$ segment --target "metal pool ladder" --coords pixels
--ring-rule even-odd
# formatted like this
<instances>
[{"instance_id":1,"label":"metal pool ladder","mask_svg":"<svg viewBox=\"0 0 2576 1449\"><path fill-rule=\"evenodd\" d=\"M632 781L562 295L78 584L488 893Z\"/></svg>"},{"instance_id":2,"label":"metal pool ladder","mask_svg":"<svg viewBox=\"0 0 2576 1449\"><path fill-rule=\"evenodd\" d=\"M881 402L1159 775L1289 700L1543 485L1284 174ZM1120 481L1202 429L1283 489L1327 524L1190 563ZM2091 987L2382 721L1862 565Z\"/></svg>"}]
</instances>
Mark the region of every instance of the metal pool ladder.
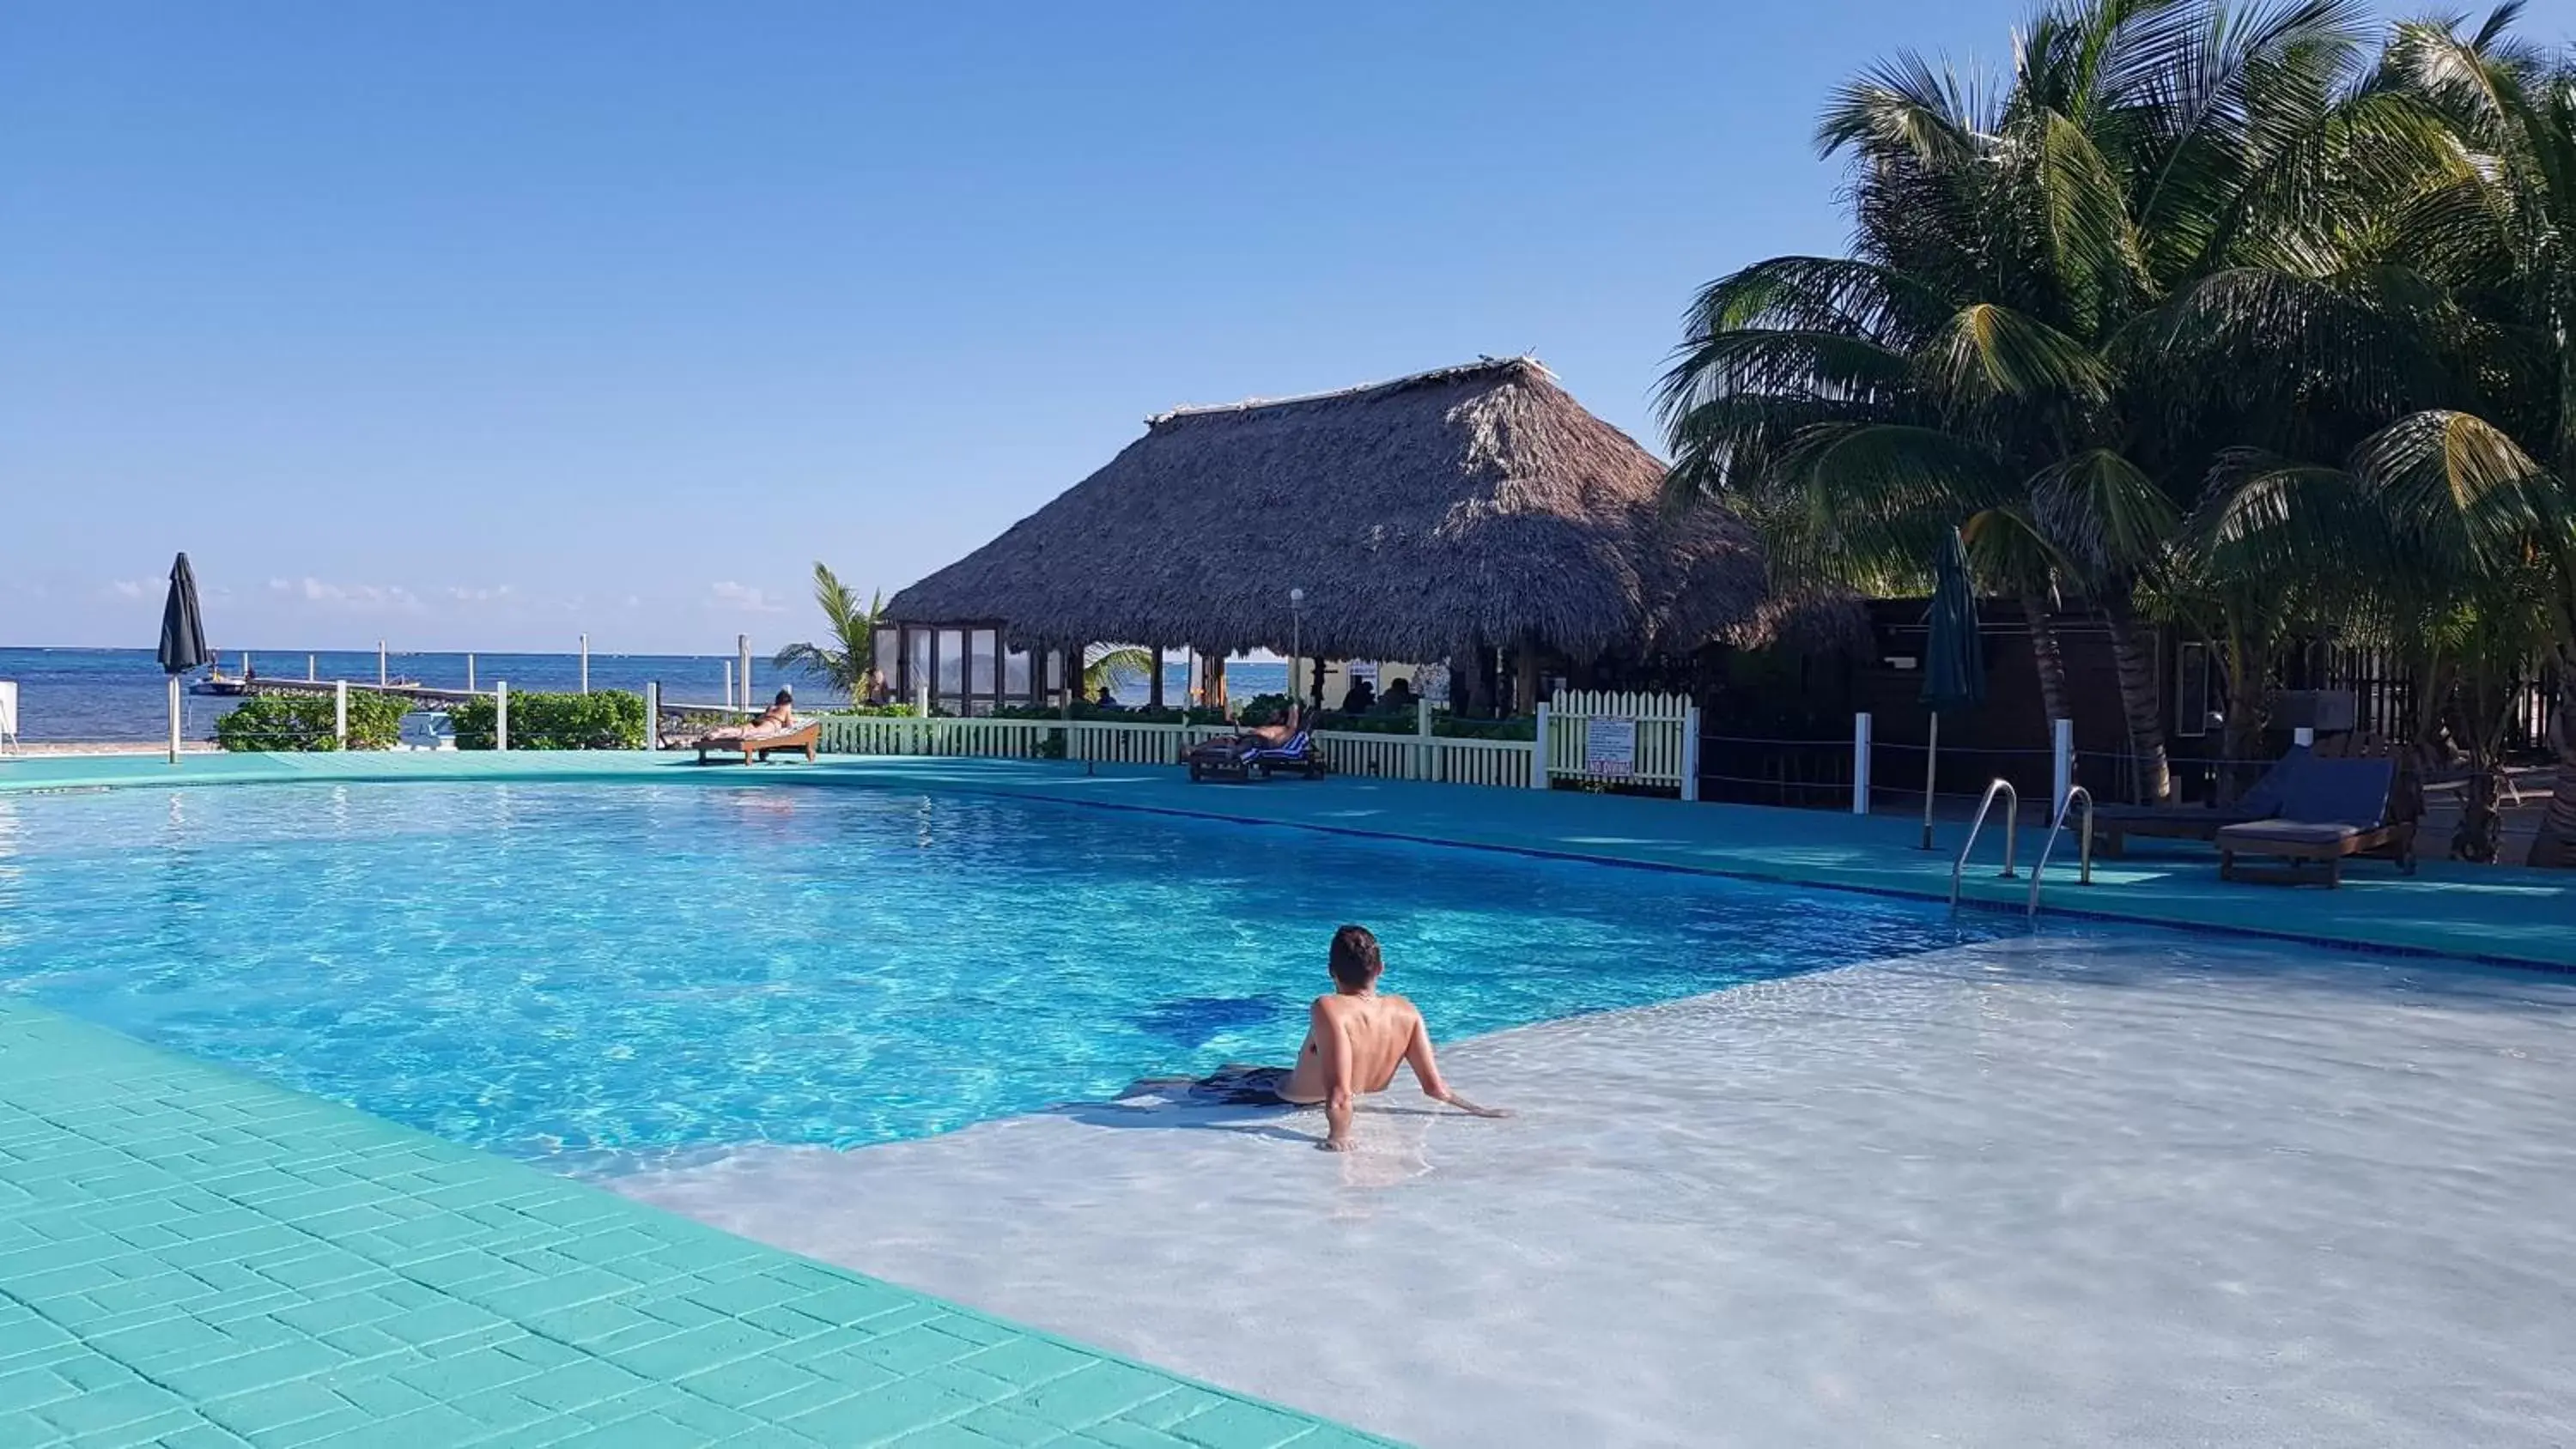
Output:
<instances>
[{"instance_id":1,"label":"metal pool ladder","mask_svg":"<svg viewBox=\"0 0 2576 1449\"><path fill-rule=\"evenodd\" d=\"M2083 806L2080 831L2080 865L2079 884L2090 885L2094 816L2094 801L2085 786L2077 785L2071 787L2057 814L2040 856L2032 871L2026 918L2035 920L2040 901L2041 880L2059 834L2065 829L2069 813L2080 798Z\"/></svg>"},{"instance_id":2,"label":"metal pool ladder","mask_svg":"<svg viewBox=\"0 0 2576 1449\"><path fill-rule=\"evenodd\" d=\"M1950 907L1955 910L1960 896L1963 871L1997 795L2001 794L2007 802L2007 820L2004 837L2004 863L1999 879L2014 879L2018 805L2017 792L2008 780L1997 776L1987 787L1964 845L1954 860L1949 899Z\"/></svg>"}]
</instances>

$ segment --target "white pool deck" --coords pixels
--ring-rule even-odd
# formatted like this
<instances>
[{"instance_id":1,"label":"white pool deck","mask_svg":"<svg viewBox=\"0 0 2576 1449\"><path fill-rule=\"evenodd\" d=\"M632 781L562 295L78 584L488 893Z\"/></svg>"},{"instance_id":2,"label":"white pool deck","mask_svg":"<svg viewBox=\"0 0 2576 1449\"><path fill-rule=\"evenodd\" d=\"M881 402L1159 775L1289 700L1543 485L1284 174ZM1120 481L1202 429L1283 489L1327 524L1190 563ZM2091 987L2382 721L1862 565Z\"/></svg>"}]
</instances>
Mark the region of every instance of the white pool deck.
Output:
<instances>
[{"instance_id":1,"label":"white pool deck","mask_svg":"<svg viewBox=\"0 0 2576 1449\"><path fill-rule=\"evenodd\" d=\"M2502 969L2178 938L2075 942L2043 936L1763 983L1669 1005L1541 1025L1460 1044L1448 1056L1459 1087L1519 1109L1506 1123L1426 1113L1419 1097L1392 1096L1361 1123L1365 1150L1343 1158L1312 1151L1313 1117L1264 1112L1082 1107L859 1152L746 1148L612 1184L698 1219L1422 1445L2554 1445L2576 1440L2576 1131L2576 979Z\"/></svg>"}]
</instances>

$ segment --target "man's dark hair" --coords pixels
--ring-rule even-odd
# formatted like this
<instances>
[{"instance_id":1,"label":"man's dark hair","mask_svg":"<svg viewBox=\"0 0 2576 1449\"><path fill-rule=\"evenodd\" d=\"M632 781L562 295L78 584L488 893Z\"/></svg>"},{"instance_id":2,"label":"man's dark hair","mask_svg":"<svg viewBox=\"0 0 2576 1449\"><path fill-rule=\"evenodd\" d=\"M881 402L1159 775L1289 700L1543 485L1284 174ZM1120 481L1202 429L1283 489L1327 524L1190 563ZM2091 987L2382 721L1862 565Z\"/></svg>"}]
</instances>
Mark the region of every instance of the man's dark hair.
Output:
<instances>
[{"instance_id":1,"label":"man's dark hair","mask_svg":"<svg viewBox=\"0 0 2576 1449\"><path fill-rule=\"evenodd\" d=\"M1373 934L1364 927L1355 924L1341 926L1333 936L1329 956L1329 971L1338 985L1355 990L1367 987L1377 979L1383 968L1380 946Z\"/></svg>"}]
</instances>

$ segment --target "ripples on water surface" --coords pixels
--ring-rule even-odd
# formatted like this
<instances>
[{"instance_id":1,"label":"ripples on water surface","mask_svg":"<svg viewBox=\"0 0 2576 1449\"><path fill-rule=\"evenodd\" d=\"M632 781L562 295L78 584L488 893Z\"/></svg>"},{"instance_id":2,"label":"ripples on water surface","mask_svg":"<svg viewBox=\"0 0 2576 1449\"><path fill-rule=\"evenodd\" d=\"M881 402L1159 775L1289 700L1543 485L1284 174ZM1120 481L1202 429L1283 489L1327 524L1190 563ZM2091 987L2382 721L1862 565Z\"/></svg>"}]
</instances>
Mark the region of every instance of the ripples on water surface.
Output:
<instances>
[{"instance_id":1,"label":"ripples on water surface","mask_svg":"<svg viewBox=\"0 0 2576 1449\"><path fill-rule=\"evenodd\" d=\"M1334 927L1358 920L1385 941L1390 987L1413 996L1448 1038L1993 935L1997 918L1953 922L1911 902L1030 802L833 787L692 785L282 785L0 800L0 988L193 1055L232 1063L454 1139L533 1157L749 1143L856 1144L906 1138L1115 1091L1138 1076L1288 1056Z\"/></svg>"}]
</instances>

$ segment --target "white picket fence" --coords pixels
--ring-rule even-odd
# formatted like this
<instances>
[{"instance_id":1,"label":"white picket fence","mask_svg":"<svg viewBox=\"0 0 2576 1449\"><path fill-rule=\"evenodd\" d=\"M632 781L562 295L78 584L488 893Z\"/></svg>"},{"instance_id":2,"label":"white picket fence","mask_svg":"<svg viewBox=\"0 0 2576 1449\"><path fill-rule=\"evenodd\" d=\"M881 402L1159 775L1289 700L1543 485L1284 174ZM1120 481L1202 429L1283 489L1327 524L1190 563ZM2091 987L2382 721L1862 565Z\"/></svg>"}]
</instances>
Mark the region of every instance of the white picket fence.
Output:
<instances>
[{"instance_id":1,"label":"white picket fence","mask_svg":"<svg viewBox=\"0 0 2576 1449\"><path fill-rule=\"evenodd\" d=\"M1061 726L1052 721L978 718L883 717L831 717L822 720L819 741L822 752L841 754L1015 758L1040 758L1050 733Z\"/></svg>"},{"instance_id":2,"label":"white picket fence","mask_svg":"<svg viewBox=\"0 0 2576 1449\"><path fill-rule=\"evenodd\" d=\"M1547 779L1676 789L1684 800L1697 799L1699 728L1697 708L1686 696L1637 692L1566 691L1541 708L1539 738L1547 763Z\"/></svg>"},{"instance_id":3,"label":"white picket fence","mask_svg":"<svg viewBox=\"0 0 2576 1449\"><path fill-rule=\"evenodd\" d=\"M1427 706L1410 734L1317 731L1315 742L1334 774L1509 788L1549 788L1558 781L1592 781L1674 789L1687 799L1696 798L1697 711L1683 696L1574 691L1541 708L1533 741L1456 738L1432 734ZM1062 731L1066 759L1099 764L1177 766L1197 744L1233 733L1228 726L1085 720L889 717L842 717L822 721L821 749L836 754L1037 758L1045 754L1051 737Z\"/></svg>"}]
</instances>

